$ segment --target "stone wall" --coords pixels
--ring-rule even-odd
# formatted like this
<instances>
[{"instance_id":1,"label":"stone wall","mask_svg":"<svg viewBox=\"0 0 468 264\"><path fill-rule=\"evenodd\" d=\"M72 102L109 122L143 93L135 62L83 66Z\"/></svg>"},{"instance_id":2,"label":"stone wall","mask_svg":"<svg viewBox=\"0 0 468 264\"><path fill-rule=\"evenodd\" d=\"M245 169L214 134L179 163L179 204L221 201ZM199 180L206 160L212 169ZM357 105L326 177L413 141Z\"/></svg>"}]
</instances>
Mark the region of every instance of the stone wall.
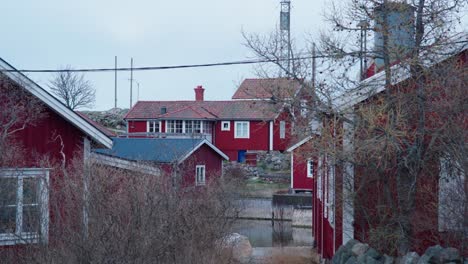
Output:
<instances>
[{"instance_id":1,"label":"stone wall","mask_svg":"<svg viewBox=\"0 0 468 264\"><path fill-rule=\"evenodd\" d=\"M350 240L349 242L339 248L335 254L331 262L334 264L358 264L356 263L365 264L373 264L377 263L386 264L432 264L455 263L468 263L468 259L463 260L463 258L458 250L454 248L444 248L439 245L429 247L421 257L415 252L410 252L401 257L393 257L381 254L367 244L361 243L356 240Z\"/></svg>"}]
</instances>

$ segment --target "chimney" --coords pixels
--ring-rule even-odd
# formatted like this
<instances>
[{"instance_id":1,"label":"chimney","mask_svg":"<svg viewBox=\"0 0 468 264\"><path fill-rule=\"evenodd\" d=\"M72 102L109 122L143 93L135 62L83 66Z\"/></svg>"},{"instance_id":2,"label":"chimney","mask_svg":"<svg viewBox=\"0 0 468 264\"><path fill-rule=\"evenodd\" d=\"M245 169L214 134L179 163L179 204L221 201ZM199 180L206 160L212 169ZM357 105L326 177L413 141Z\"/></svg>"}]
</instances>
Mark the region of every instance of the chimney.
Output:
<instances>
[{"instance_id":1,"label":"chimney","mask_svg":"<svg viewBox=\"0 0 468 264\"><path fill-rule=\"evenodd\" d=\"M204 101L204 91L205 89L200 85L198 86L194 89L195 91L195 100L198 101Z\"/></svg>"}]
</instances>

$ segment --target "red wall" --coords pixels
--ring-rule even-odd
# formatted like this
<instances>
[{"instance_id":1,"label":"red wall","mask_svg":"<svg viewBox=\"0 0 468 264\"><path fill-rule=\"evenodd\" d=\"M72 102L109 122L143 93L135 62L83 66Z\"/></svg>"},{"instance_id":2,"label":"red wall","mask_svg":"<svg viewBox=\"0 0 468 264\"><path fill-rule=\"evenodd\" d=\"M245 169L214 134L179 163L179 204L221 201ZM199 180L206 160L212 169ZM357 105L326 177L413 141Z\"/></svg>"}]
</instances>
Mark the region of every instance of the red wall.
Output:
<instances>
[{"instance_id":1,"label":"red wall","mask_svg":"<svg viewBox=\"0 0 468 264\"><path fill-rule=\"evenodd\" d=\"M237 160L237 154L239 150L262 150L266 151L269 150L269 122L259 121L250 121L250 137L245 139L234 138L234 121L230 121L230 131L221 131L221 122L219 121L215 123L215 134L214 145L216 146L227 155L228 155L230 160Z\"/></svg>"},{"instance_id":2,"label":"red wall","mask_svg":"<svg viewBox=\"0 0 468 264\"><path fill-rule=\"evenodd\" d=\"M295 189L309 190L312 191L313 189L313 178L307 177L307 159L310 158L307 153L311 152L307 150L309 147L307 142L293 151L293 182L292 180L293 185L292 188ZM317 172L317 163L314 158L314 178Z\"/></svg>"},{"instance_id":3,"label":"red wall","mask_svg":"<svg viewBox=\"0 0 468 264\"><path fill-rule=\"evenodd\" d=\"M131 120L127 122L128 132L129 133L143 133L147 132L147 122L145 121L133 121Z\"/></svg>"},{"instance_id":4,"label":"red wall","mask_svg":"<svg viewBox=\"0 0 468 264\"><path fill-rule=\"evenodd\" d=\"M291 131L292 129L290 116L288 112L283 111L274 122L273 129L273 149L276 150L282 151L286 150L289 146L291 137ZM280 138L280 121L285 121L286 123L285 138L283 139Z\"/></svg>"},{"instance_id":5,"label":"red wall","mask_svg":"<svg viewBox=\"0 0 468 264\"><path fill-rule=\"evenodd\" d=\"M27 126L25 129L14 134L15 141L23 145L26 151L25 164L23 165L32 166L37 166L38 162L48 158L53 162L61 162L63 159L61 153L61 145L63 141L63 153L65 154L66 162L68 162L75 157L83 157L83 138L84 134L74 126L54 112L50 109L46 109L46 116L42 119L34 126Z\"/></svg>"},{"instance_id":6,"label":"red wall","mask_svg":"<svg viewBox=\"0 0 468 264\"><path fill-rule=\"evenodd\" d=\"M182 187L191 187L195 186L195 181L196 165L205 165L205 169L206 183L222 175L222 166L223 158L216 152L205 144L198 148L194 153L178 166L178 168L183 176ZM164 164L159 167L167 174L171 175L173 171L173 165L169 164Z\"/></svg>"}]
</instances>

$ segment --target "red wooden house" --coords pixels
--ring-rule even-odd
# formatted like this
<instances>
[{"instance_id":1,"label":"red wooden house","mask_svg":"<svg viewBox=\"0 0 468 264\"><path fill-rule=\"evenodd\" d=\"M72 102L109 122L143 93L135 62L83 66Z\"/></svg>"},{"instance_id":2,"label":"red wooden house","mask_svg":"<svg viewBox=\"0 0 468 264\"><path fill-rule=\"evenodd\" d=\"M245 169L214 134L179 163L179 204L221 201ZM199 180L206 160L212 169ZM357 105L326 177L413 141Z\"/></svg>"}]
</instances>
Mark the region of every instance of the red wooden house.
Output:
<instances>
[{"instance_id":1,"label":"red wooden house","mask_svg":"<svg viewBox=\"0 0 468 264\"><path fill-rule=\"evenodd\" d=\"M339 162L324 154L317 158L317 173L313 180L313 233L317 246L318 252L325 258L331 258L339 247L353 238L369 244L369 231L373 223L361 213L363 207L370 212L378 207L378 193L383 191L377 182L368 189L364 190L368 197L362 200L355 196L364 191L357 192L356 188L367 172L365 167L357 167L348 162ZM447 195L455 192L456 186L466 186L467 182L463 172L448 179L442 155L440 159L425 164L423 181L418 181L417 186L421 191L417 194L414 212L415 220L413 224L414 238L411 242L411 250L421 253L428 247L438 243L458 247L460 242L453 240L463 229L463 216L457 218L453 212L447 212L447 203L459 203L464 201L447 199ZM354 111L360 107L373 106L385 90L384 83L384 72L380 72L362 81L359 88L352 94L348 94L343 98L336 100L337 112L348 120L354 120L355 116ZM461 71L466 70L467 52L467 45L461 46L454 45L453 52L447 51L445 55L432 58L429 67L434 68L445 68L448 60L455 60ZM392 66L392 87L394 91L405 92L411 91L412 79L407 68L399 64ZM336 127L331 126L330 130L336 133L343 133L339 145L347 155L353 155L354 144L356 132L351 124L346 122ZM429 113L427 119L430 126L444 126L445 120L441 120ZM441 94L447 94L451 87L439 87ZM466 113L459 116L460 124L466 124ZM466 82L466 75L453 77L462 82ZM387 179L393 181L396 176L389 171ZM360 210L356 209L356 199L358 199ZM430 98L438 101L440 98ZM431 83L430 76L427 82ZM324 124L328 123L325 117ZM446 214L450 215L448 220Z\"/></svg>"},{"instance_id":2,"label":"red wooden house","mask_svg":"<svg viewBox=\"0 0 468 264\"><path fill-rule=\"evenodd\" d=\"M217 148L205 139L196 138L114 138L114 145L112 149L95 149L92 151L101 156L107 156L107 161L118 163L122 161L139 162L144 165L158 166L165 174L181 180L180 185L183 187L197 186L204 185L208 182L216 177L222 176L222 164L224 160L228 160L227 156Z\"/></svg>"},{"instance_id":3,"label":"red wooden house","mask_svg":"<svg viewBox=\"0 0 468 264\"><path fill-rule=\"evenodd\" d=\"M313 192L313 181L314 177L317 173L317 162L318 162L316 157L310 156L312 151L311 140L313 140L313 136L309 136L290 147L287 151L291 153L291 189L296 192L305 191Z\"/></svg>"},{"instance_id":4,"label":"red wooden house","mask_svg":"<svg viewBox=\"0 0 468 264\"><path fill-rule=\"evenodd\" d=\"M90 153L91 146L99 146L103 148L112 148L112 140L96 127L81 116L67 107L42 88L5 61L0 58L0 110L2 114L0 118L2 129L6 128L11 120L18 118L19 122L11 128L8 144L15 145L22 154L21 158L3 163L0 172L0 246L21 244L28 243L47 242L49 238L49 227L56 225L49 209L49 201L56 191L57 186L63 184L63 177L59 169L52 170L51 165L69 166L73 159L86 161ZM26 105L26 101L37 100L37 108L32 111L42 112L41 117L30 123L21 122L24 112L14 112ZM12 102L16 105L10 109L5 108L11 106L11 99L19 93L23 94L22 101Z\"/></svg>"},{"instance_id":5,"label":"red wooden house","mask_svg":"<svg viewBox=\"0 0 468 264\"><path fill-rule=\"evenodd\" d=\"M183 138L205 138L228 156L230 160L245 161L245 153L260 151L285 151L291 138L291 114L283 101L270 98L263 101L265 93L262 93L263 97L254 99L258 93L247 99L249 92L241 92L252 86L241 85L237 93L243 96L234 96L233 98L244 98L240 100L220 101L204 101L204 90L200 85L195 90L195 101L138 101L125 117L127 124L127 137L160 137ZM300 85L293 89L299 90Z\"/></svg>"}]
</instances>

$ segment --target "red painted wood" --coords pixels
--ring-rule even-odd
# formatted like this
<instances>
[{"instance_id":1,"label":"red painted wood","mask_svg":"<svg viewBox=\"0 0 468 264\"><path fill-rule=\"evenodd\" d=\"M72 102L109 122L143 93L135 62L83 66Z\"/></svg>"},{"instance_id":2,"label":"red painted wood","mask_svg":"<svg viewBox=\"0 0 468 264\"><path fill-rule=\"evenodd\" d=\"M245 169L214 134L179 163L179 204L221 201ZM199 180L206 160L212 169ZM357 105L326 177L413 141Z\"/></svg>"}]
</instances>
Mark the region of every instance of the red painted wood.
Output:
<instances>
[{"instance_id":1,"label":"red painted wood","mask_svg":"<svg viewBox=\"0 0 468 264\"><path fill-rule=\"evenodd\" d=\"M129 122L128 120L128 126L127 124L128 129L128 133L143 133L147 132L147 122L145 121L134 121L130 120Z\"/></svg>"},{"instance_id":2,"label":"red painted wood","mask_svg":"<svg viewBox=\"0 0 468 264\"><path fill-rule=\"evenodd\" d=\"M273 150L277 150L282 151L286 150L290 145L291 133L291 121L289 113L283 111L274 122L273 127ZM280 124L281 120L285 122L285 138L281 138L280 135Z\"/></svg>"},{"instance_id":3,"label":"red painted wood","mask_svg":"<svg viewBox=\"0 0 468 264\"><path fill-rule=\"evenodd\" d=\"M234 138L234 130L235 128L234 121L230 121L230 131L221 131L221 122L216 122L215 127L215 139L214 143L218 148L229 156L230 160L237 160L237 151L242 150L262 150L267 151L269 148L269 123L261 121L250 121L250 137L246 139L242 138Z\"/></svg>"}]
</instances>

